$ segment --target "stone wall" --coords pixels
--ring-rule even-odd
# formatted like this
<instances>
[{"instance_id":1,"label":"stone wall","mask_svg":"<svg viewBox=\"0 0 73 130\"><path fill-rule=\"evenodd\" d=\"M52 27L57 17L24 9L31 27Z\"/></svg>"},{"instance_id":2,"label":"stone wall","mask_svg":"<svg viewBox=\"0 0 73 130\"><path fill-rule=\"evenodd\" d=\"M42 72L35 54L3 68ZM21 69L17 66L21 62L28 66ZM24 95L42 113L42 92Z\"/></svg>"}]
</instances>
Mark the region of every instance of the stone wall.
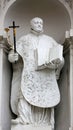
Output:
<instances>
[{"instance_id":1,"label":"stone wall","mask_svg":"<svg viewBox=\"0 0 73 130\"><path fill-rule=\"evenodd\" d=\"M60 78L58 82L61 95L61 99L60 103L55 109L55 114L56 122L56 126L55 130L69 130L70 124L70 110L69 106L70 108L69 100L70 94L69 96L70 92L70 53L68 50L67 54L66 52L64 56L65 62L65 63L60 75Z\"/></svg>"}]
</instances>

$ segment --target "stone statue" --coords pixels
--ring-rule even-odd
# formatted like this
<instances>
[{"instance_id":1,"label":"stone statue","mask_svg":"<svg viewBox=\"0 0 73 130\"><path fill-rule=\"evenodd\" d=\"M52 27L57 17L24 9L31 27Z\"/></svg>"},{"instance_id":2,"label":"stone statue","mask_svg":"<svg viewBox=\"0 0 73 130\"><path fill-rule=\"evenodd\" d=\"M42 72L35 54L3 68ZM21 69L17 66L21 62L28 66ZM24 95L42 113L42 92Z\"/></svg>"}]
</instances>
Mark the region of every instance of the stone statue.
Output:
<instances>
[{"instance_id":1,"label":"stone statue","mask_svg":"<svg viewBox=\"0 0 73 130\"><path fill-rule=\"evenodd\" d=\"M64 59L62 55L62 53L60 57L49 62L49 53L51 49L51 48L55 47L55 48L59 47L61 50L62 46L63 45L58 44L54 39L48 36L43 34L43 21L41 18L35 17L37 18L33 18L30 23L31 27L30 33L20 38L20 39L17 43L17 53L14 53L14 51L12 49L9 53L8 58L11 63L12 63L13 67L13 77L12 82L11 101L11 106L12 110L17 116L17 118L16 119L12 119L12 124L17 125L15 124L31 125L29 124L40 125L46 125L51 126L51 130L55 129L54 128L54 108L60 101L60 93L58 87L57 80L59 77L60 71L62 68L64 64ZM54 56L53 54L52 57ZM15 62L16 60L16 64Z\"/></svg>"}]
</instances>

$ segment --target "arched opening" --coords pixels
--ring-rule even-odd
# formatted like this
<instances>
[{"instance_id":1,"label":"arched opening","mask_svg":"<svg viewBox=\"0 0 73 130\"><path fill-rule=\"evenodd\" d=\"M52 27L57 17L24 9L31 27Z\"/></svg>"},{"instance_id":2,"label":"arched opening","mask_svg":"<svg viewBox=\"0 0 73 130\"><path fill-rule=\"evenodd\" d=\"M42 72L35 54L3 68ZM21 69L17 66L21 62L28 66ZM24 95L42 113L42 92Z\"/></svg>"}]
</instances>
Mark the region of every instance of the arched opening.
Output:
<instances>
[{"instance_id":1,"label":"arched opening","mask_svg":"<svg viewBox=\"0 0 73 130\"><path fill-rule=\"evenodd\" d=\"M24 0L17 0L16 2L12 4L12 5L8 10L6 14L4 22L4 26L7 27L12 24L12 21L15 20L17 25L21 26L20 27L17 31L17 40L23 35L28 33L30 30L30 23L29 23L32 18L37 16L42 18L44 21L44 33L46 33L48 35L52 36L57 41L60 43L63 43L65 39L65 31L70 29L71 23L69 15L66 9L59 1L53 0L42 0L44 1L40 0L41 1L37 0L38 1L30 0L32 1L27 0L23 1Z\"/></svg>"},{"instance_id":2,"label":"arched opening","mask_svg":"<svg viewBox=\"0 0 73 130\"><path fill-rule=\"evenodd\" d=\"M58 42L62 44L64 42L65 38L65 31L70 29L71 25L71 22L70 17L67 10L66 9L59 1L55 0L42 0L44 1L40 0L41 1L37 0L38 1L30 0L32 1L28 0L17 0L16 2L11 5L7 12L5 16L4 22L4 26L7 27L11 25L13 20L17 23L15 24L20 26L19 30L18 28L17 31L17 40L23 35L29 33L30 29L30 21L32 18L37 16L42 18L44 21L44 33L51 36ZM12 36L12 30L11 32L11 38Z\"/></svg>"}]
</instances>

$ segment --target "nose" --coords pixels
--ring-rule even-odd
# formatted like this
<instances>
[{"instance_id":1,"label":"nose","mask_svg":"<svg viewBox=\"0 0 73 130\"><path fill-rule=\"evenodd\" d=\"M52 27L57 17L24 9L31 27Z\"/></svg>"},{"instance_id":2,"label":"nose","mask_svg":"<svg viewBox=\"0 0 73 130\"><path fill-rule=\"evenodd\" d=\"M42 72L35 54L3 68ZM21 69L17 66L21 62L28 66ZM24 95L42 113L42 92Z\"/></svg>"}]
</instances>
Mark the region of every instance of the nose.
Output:
<instances>
[{"instance_id":1,"label":"nose","mask_svg":"<svg viewBox=\"0 0 73 130\"><path fill-rule=\"evenodd\" d=\"M38 26L40 27L40 23Z\"/></svg>"},{"instance_id":2,"label":"nose","mask_svg":"<svg viewBox=\"0 0 73 130\"><path fill-rule=\"evenodd\" d=\"M39 22L38 27L41 27L41 24Z\"/></svg>"}]
</instances>

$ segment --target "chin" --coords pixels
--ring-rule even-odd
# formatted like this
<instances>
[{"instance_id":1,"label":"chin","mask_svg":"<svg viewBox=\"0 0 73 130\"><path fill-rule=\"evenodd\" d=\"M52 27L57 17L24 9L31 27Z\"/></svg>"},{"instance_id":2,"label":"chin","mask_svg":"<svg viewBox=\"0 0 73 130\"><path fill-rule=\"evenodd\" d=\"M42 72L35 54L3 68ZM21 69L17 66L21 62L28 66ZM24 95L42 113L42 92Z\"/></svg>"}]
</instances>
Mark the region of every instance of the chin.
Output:
<instances>
[{"instance_id":1,"label":"chin","mask_svg":"<svg viewBox=\"0 0 73 130\"><path fill-rule=\"evenodd\" d=\"M43 31L41 30L35 30L39 33Z\"/></svg>"}]
</instances>

